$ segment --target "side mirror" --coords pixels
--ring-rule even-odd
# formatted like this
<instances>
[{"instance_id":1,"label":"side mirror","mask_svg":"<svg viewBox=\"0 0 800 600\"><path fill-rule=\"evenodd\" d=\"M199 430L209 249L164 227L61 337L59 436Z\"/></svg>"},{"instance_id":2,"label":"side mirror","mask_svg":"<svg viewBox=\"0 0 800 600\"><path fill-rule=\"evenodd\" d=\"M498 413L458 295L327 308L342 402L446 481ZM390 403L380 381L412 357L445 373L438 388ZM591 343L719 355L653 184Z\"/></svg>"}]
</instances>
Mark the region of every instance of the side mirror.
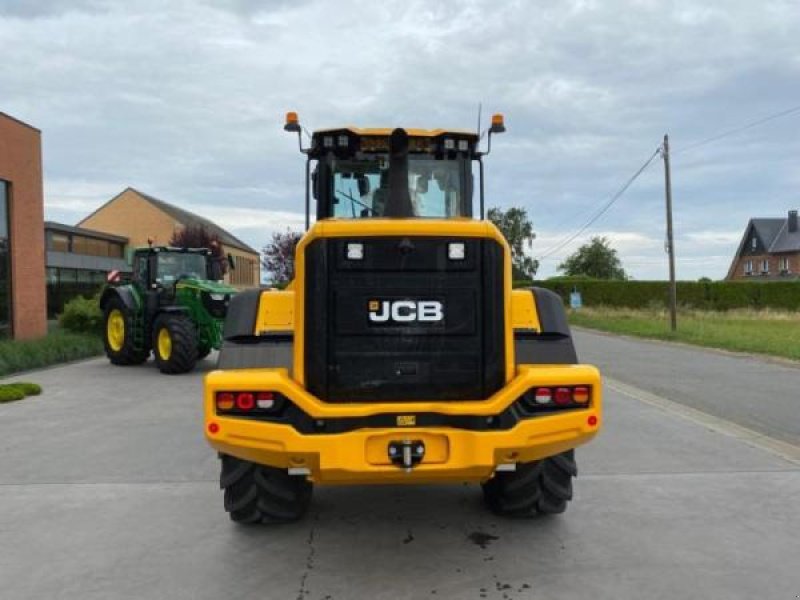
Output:
<instances>
[{"instance_id":1,"label":"side mirror","mask_svg":"<svg viewBox=\"0 0 800 600\"><path fill-rule=\"evenodd\" d=\"M232 254L228 253L227 258L228 265L231 270L235 270L236 268L235 262L235 258Z\"/></svg>"}]
</instances>

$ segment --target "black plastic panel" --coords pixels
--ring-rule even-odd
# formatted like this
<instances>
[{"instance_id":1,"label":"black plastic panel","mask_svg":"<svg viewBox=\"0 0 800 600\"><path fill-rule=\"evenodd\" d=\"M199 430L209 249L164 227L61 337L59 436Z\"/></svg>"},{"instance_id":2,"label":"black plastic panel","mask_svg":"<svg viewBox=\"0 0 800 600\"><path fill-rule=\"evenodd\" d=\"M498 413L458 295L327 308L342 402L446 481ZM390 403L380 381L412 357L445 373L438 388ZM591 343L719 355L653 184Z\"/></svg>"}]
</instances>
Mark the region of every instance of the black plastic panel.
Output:
<instances>
[{"instance_id":1,"label":"black plastic panel","mask_svg":"<svg viewBox=\"0 0 800 600\"><path fill-rule=\"evenodd\" d=\"M369 238L318 239L306 249L306 345L305 360L306 386L315 396L328 401L395 401L429 399L462 400L486 398L503 385L505 370L503 312L503 248L491 240L420 237ZM421 303L440 303L442 317L404 321L370 319L370 312L384 314L384 303L402 303L401 316L423 313ZM448 259L448 243L464 243L466 252L464 261ZM347 260L347 243L363 244L363 260Z\"/></svg>"}]
</instances>

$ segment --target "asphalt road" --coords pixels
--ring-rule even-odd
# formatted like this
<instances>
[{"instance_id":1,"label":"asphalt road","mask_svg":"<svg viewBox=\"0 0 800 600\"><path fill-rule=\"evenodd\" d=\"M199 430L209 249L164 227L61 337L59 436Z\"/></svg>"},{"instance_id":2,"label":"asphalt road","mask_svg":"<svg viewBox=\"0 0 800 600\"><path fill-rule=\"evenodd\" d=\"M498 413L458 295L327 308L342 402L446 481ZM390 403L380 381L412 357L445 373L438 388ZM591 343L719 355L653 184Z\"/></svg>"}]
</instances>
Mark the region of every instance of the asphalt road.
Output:
<instances>
[{"instance_id":1,"label":"asphalt road","mask_svg":"<svg viewBox=\"0 0 800 600\"><path fill-rule=\"evenodd\" d=\"M787 442L800 446L800 362L776 360L726 352L713 351L681 344L671 344L603 334L582 329L574 332L581 361L597 365L603 374Z\"/></svg>"},{"instance_id":2,"label":"asphalt road","mask_svg":"<svg viewBox=\"0 0 800 600\"><path fill-rule=\"evenodd\" d=\"M200 401L201 373L175 377L160 376L152 365L121 369L96 360L28 375L46 388L43 396L0 406L0 599L255 598L315 600L432 598L545 599L796 599L800 593L800 518L800 465L610 388L606 392L607 407L604 431L598 439L578 452L580 474L573 503L564 516L526 521L501 520L484 511L477 486L319 488L309 518L292 526L243 528L228 522L217 485L217 458L202 438Z\"/></svg>"}]
</instances>

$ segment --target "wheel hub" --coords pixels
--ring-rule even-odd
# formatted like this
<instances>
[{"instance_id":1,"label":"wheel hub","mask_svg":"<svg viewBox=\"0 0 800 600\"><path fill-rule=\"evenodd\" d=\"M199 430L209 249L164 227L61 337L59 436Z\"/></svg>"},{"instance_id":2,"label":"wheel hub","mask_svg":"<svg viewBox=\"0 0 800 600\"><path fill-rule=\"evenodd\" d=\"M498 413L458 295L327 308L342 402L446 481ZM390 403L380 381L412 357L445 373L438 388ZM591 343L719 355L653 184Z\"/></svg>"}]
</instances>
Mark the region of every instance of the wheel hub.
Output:
<instances>
[{"instance_id":1,"label":"wheel hub","mask_svg":"<svg viewBox=\"0 0 800 600\"><path fill-rule=\"evenodd\" d=\"M159 331L157 341L159 355L162 360L169 360L172 353L172 342L170 334L166 327L162 327Z\"/></svg>"},{"instance_id":2,"label":"wheel hub","mask_svg":"<svg viewBox=\"0 0 800 600\"><path fill-rule=\"evenodd\" d=\"M109 315L107 323L107 338L110 348L115 352L119 352L123 347L125 339L125 321L124 317L119 309L113 309Z\"/></svg>"}]
</instances>

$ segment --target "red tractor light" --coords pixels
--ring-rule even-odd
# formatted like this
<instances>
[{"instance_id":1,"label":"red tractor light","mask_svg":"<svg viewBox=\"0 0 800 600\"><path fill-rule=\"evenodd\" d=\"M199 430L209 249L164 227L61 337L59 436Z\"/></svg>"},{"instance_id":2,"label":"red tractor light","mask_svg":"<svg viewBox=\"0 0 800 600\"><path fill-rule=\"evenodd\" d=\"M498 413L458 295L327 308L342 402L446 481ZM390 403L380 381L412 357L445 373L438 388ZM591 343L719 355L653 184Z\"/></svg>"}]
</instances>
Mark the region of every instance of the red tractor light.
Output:
<instances>
[{"instance_id":1,"label":"red tractor light","mask_svg":"<svg viewBox=\"0 0 800 600\"><path fill-rule=\"evenodd\" d=\"M249 392L239 392L236 396L236 408L242 411L249 411L253 409L255 405L255 398L253 393Z\"/></svg>"},{"instance_id":2,"label":"red tractor light","mask_svg":"<svg viewBox=\"0 0 800 600\"><path fill-rule=\"evenodd\" d=\"M234 394L230 392L216 392L216 406L218 410L226 411L234 408L235 402Z\"/></svg>"}]
</instances>

